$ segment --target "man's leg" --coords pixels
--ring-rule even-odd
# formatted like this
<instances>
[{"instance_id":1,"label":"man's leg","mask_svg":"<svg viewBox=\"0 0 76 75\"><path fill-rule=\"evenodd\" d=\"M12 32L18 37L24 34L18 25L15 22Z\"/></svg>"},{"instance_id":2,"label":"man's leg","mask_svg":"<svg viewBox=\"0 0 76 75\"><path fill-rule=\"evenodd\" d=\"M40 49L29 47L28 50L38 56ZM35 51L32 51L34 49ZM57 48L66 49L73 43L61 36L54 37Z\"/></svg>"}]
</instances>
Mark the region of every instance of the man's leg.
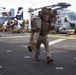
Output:
<instances>
[{"instance_id":1,"label":"man's leg","mask_svg":"<svg viewBox=\"0 0 76 75\"><path fill-rule=\"evenodd\" d=\"M33 40L34 31L33 33L31 30L30 40L29 41L28 49L31 53L32 52L32 48L31 47Z\"/></svg>"},{"instance_id":2,"label":"man's leg","mask_svg":"<svg viewBox=\"0 0 76 75\"><path fill-rule=\"evenodd\" d=\"M37 50L36 46L39 35L38 31L37 33L36 31L33 36L33 41L31 45L31 47L34 51L38 51Z\"/></svg>"},{"instance_id":3,"label":"man's leg","mask_svg":"<svg viewBox=\"0 0 76 75\"><path fill-rule=\"evenodd\" d=\"M29 42L28 49L31 53L33 49L36 53L37 49L36 46L39 35L39 34L35 32L31 32L30 41Z\"/></svg>"},{"instance_id":4,"label":"man's leg","mask_svg":"<svg viewBox=\"0 0 76 75\"><path fill-rule=\"evenodd\" d=\"M36 61L39 61L40 49L41 42L41 38L40 35L37 41L36 47L37 49L35 57Z\"/></svg>"},{"instance_id":5,"label":"man's leg","mask_svg":"<svg viewBox=\"0 0 76 75\"><path fill-rule=\"evenodd\" d=\"M47 60L47 64L48 64L53 61L52 57L51 56L51 52L49 48L49 46L48 37L46 36L44 36L43 42L41 43L43 43L45 47Z\"/></svg>"}]
</instances>

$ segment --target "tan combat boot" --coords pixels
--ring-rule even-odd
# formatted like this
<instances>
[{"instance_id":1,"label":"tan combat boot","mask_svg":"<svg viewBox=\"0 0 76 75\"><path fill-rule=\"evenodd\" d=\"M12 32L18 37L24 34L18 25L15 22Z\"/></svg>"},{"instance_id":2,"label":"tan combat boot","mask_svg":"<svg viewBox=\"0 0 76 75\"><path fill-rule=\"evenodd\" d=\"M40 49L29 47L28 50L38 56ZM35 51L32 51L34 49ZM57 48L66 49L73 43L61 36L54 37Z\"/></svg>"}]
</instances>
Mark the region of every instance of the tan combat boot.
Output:
<instances>
[{"instance_id":1,"label":"tan combat boot","mask_svg":"<svg viewBox=\"0 0 76 75\"><path fill-rule=\"evenodd\" d=\"M32 50L30 46L28 46L28 49L31 53L32 51Z\"/></svg>"},{"instance_id":2,"label":"tan combat boot","mask_svg":"<svg viewBox=\"0 0 76 75\"><path fill-rule=\"evenodd\" d=\"M54 61L53 60L51 57L47 57L47 64L51 64L49 63Z\"/></svg>"},{"instance_id":3,"label":"tan combat boot","mask_svg":"<svg viewBox=\"0 0 76 75\"><path fill-rule=\"evenodd\" d=\"M36 53L37 51L36 44L34 43L29 46L32 48Z\"/></svg>"},{"instance_id":4,"label":"tan combat boot","mask_svg":"<svg viewBox=\"0 0 76 75\"><path fill-rule=\"evenodd\" d=\"M35 55L35 60L38 61L39 61L39 56L37 55Z\"/></svg>"},{"instance_id":5,"label":"tan combat boot","mask_svg":"<svg viewBox=\"0 0 76 75\"><path fill-rule=\"evenodd\" d=\"M29 51L32 52L31 43L29 43L28 48Z\"/></svg>"}]
</instances>

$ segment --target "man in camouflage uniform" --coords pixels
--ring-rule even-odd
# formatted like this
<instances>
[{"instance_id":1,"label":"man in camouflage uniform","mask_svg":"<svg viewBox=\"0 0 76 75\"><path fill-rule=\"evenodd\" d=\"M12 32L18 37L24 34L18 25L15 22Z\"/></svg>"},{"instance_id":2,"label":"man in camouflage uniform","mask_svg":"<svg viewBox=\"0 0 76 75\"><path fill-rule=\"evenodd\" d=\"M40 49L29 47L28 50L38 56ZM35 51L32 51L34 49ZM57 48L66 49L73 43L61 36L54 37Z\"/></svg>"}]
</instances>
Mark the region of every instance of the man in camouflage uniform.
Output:
<instances>
[{"instance_id":1,"label":"man in camouflage uniform","mask_svg":"<svg viewBox=\"0 0 76 75\"><path fill-rule=\"evenodd\" d=\"M24 33L25 31L25 22L24 18L21 24L20 23L21 27L21 32Z\"/></svg>"},{"instance_id":2,"label":"man in camouflage uniform","mask_svg":"<svg viewBox=\"0 0 76 75\"><path fill-rule=\"evenodd\" d=\"M28 30L29 28L28 29L29 25L29 20L27 20L29 19L25 20L25 29Z\"/></svg>"},{"instance_id":3,"label":"man in camouflage uniform","mask_svg":"<svg viewBox=\"0 0 76 75\"><path fill-rule=\"evenodd\" d=\"M39 38L39 33L41 28L41 24L40 13L38 16L34 16L31 20L31 34L29 42L28 50L32 52L32 48L34 51L37 51L36 47L38 36Z\"/></svg>"},{"instance_id":4,"label":"man in camouflage uniform","mask_svg":"<svg viewBox=\"0 0 76 75\"><path fill-rule=\"evenodd\" d=\"M2 26L3 26L1 22L0 24L0 33L2 30Z\"/></svg>"},{"instance_id":5,"label":"man in camouflage uniform","mask_svg":"<svg viewBox=\"0 0 76 75\"><path fill-rule=\"evenodd\" d=\"M51 22L49 21L49 17L50 17L48 9L46 9L44 10L43 8L42 13L41 24L41 28L38 40L37 39L37 43L36 47L37 49L35 57L38 62L39 58L40 52L40 47L41 43L43 43L46 51L47 64L48 64L53 61L52 56L51 58L51 53L49 47L48 36L47 35L49 32L50 28L51 24L50 26Z\"/></svg>"},{"instance_id":6,"label":"man in camouflage uniform","mask_svg":"<svg viewBox=\"0 0 76 75\"><path fill-rule=\"evenodd\" d=\"M42 42L43 43L45 47L47 60L47 64L48 64L53 61L52 56L51 58L51 53L49 47L48 36L47 35L49 32L51 25L51 21L49 20L50 14L49 16L49 12L47 8L43 8L42 11L42 15L40 17L41 21L40 25L41 23L39 33L39 35L34 37L37 37L36 40L37 40L36 45L36 49L37 49L35 57L36 61L39 61L40 50L40 46ZM32 38L34 34L35 33L33 33ZM51 18L51 20L52 20L52 19ZM33 21L33 23L34 23L34 22ZM35 25L36 25L36 24L35 23ZM37 29L36 28L36 30L37 30ZM33 41L33 40L32 39L32 41ZM34 40L35 40L35 39L34 39Z\"/></svg>"},{"instance_id":7,"label":"man in camouflage uniform","mask_svg":"<svg viewBox=\"0 0 76 75\"><path fill-rule=\"evenodd\" d=\"M14 28L14 32L17 33L18 29L18 20L14 20L14 25L13 23Z\"/></svg>"},{"instance_id":8,"label":"man in camouflage uniform","mask_svg":"<svg viewBox=\"0 0 76 75\"><path fill-rule=\"evenodd\" d=\"M9 21L8 19L7 26L7 31L10 31L11 23L10 19Z\"/></svg>"}]
</instances>

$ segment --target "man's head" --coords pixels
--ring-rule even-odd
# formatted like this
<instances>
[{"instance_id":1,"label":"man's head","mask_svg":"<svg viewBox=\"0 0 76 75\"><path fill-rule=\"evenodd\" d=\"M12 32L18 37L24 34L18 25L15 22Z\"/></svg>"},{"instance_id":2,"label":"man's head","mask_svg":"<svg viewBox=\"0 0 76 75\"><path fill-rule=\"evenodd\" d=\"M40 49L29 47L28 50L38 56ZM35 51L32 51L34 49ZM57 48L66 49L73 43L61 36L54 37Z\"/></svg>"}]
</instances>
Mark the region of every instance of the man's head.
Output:
<instances>
[{"instance_id":1,"label":"man's head","mask_svg":"<svg viewBox=\"0 0 76 75\"><path fill-rule=\"evenodd\" d=\"M46 23L49 19L49 15L48 10L47 8L43 8L42 11L42 18Z\"/></svg>"}]
</instances>

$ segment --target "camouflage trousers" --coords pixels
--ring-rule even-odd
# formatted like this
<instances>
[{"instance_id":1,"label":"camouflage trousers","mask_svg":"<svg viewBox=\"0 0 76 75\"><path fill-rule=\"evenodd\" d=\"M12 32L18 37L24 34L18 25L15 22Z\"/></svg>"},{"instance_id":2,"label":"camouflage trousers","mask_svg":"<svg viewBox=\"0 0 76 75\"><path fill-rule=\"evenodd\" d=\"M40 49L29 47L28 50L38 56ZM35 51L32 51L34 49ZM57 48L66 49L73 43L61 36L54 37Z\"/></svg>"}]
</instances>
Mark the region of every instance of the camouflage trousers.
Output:
<instances>
[{"instance_id":1,"label":"camouflage trousers","mask_svg":"<svg viewBox=\"0 0 76 75\"><path fill-rule=\"evenodd\" d=\"M39 38L39 32L31 32L29 43L33 43L37 44L38 36Z\"/></svg>"},{"instance_id":2,"label":"camouflage trousers","mask_svg":"<svg viewBox=\"0 0 76 75\"><path fill-rule=\"evenodd\" d=\"M18 26L16 24L14 27L14 32L17 32L18 30Z\"/></svg>"},{"instance_id":3,"label":"camouflage trousers","mask_svg":"<svg viewBox=\"0 0 76 75\"><path fill-rule=\"evenodd\" d=\"M40 48L41 44L43 44L45 48L46 56L47 57L51 57L51 52L49 48L48 36L47 35L43 36L40 35L37 41L37 43L36 47L38 51L37 50L36 55L38 55L39 57L40 53Z\"/></svg>"}]
</instances>

